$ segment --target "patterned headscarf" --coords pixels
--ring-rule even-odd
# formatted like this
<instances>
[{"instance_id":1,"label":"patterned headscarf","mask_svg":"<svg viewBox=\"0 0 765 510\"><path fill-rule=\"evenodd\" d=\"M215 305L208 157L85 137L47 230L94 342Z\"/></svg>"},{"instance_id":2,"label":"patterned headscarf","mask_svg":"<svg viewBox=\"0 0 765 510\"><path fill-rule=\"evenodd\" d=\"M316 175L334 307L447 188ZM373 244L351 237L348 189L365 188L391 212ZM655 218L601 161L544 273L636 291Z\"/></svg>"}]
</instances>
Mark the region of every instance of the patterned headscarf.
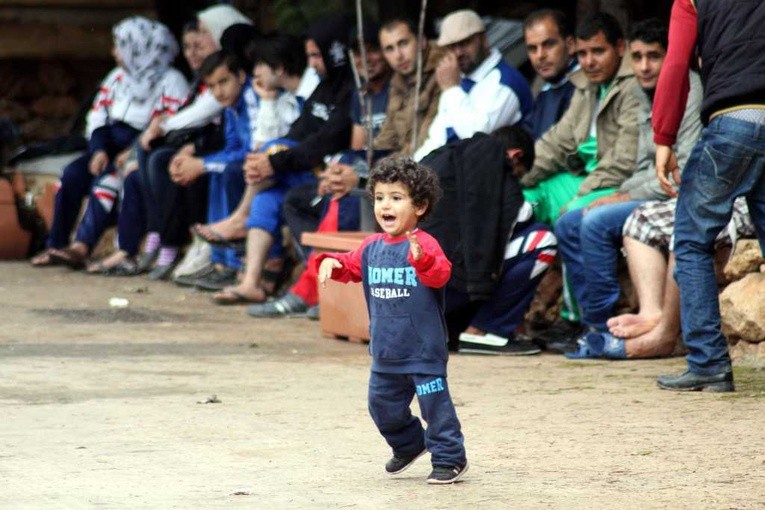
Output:
<instances>
[{"instance_id":1,"label":"patterned headscarf","mask_svg":"<svg viewBox=\"0 0 765 510\"><path fill-rule=\"evenodd\" d=\"M113 27L114 44L126 76L126 85L132 95L139 99L150 97L153 89L173 62L179 50L178 44L170 31L164 24L143 17L136 16L125 19Z\"/></svg>"}]
</instances>

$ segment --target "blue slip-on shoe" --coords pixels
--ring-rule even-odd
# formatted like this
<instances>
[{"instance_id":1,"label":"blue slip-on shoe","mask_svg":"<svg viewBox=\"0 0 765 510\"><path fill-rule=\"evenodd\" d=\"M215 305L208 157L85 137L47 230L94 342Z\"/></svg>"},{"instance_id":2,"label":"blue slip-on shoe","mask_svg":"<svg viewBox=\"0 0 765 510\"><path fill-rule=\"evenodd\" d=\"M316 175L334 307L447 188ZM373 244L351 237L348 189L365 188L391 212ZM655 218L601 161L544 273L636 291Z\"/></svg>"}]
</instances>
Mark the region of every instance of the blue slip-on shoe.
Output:
<instances>
[{"instance_id":1,"label":"blue slip-on shoe","mask_svg":"<svg viewBox=\"0 0 765 510\"><path fill-rule=\"evenodd\" d=\"M601 333L604 339L603 352L602 354L604 358L616 360L622 359L626 359L627 357L626 353L625 340L614 336L607 332L605 333Z\"/></svg>"},{"instance_id":2,"label":"blue slip-on shoe","mask_svg":"<svg viewBox=\"0 0 765 510\"><path fill-rule=\"evenodd\" d=\"M578 347L575 352L565 353L566 358L573 359L597 359L603 357L605 340L602 334L597 332L592 332L582 335L577 341Z\"/></svg>"}]
</instances>

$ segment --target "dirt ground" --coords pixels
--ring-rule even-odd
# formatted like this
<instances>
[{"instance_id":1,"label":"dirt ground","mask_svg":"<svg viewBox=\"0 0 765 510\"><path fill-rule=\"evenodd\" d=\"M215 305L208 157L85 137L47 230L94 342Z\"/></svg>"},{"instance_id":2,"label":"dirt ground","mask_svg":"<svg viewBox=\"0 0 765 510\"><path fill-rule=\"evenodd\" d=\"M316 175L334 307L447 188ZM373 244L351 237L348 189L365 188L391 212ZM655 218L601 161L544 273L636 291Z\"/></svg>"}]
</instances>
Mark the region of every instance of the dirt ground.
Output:
<instances>
[{"instance_id":1,"label":"dirt ground","mask_svg":"<svg viewBox=\"0 0 765 510\"><path fill-rule=\"evenodd\" d=\"M430 467L425 457L399 478L386 477L382 468L390 453L366 413L366 385L369 361L365 346L322 337L318 325L305 319L257 320L245 316L243 307L213 307L206 295L147 280L92 277L57 268L33 269L23 263L0 264L0 508L490 508L765 508L765 371L737 366L737 394L681 394L657 390L655 376L683 370L684 359L620 362L574 362L555 355L498 358L454 355L450 361L450 384L465 434L470 468L462 483L440 488L424 483ZM127 309L109 308L112 296L130 300Z\"/></svg>"}]
</instances>

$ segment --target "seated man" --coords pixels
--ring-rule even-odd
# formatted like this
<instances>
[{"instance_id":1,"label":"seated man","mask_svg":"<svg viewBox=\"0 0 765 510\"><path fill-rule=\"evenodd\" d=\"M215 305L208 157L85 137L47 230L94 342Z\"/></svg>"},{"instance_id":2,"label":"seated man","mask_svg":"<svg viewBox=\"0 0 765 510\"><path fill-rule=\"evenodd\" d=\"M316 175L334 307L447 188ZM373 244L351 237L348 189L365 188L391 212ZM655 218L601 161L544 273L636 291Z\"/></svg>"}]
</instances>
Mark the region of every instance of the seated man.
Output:
<instances>
[{"instance_id":1,"label":"seated man","mask_svg":"<svg viewBox=\"0 0 765 510\"><path fill-rule=\"evenodd\" d=\"M444 18L438 43L440 47L447 49L447 53L439 63L436 72L436 79L442 92L438 104L438 112L428 130L426 139L414 154L415 161L419 161L436 149L452 141L469 138L478 132L490 133L500 127L517 124L531 111L533 99L530 89L524 77L514 68L505 62L498 50L489 47L484 23L473 10L461 10L452 13Z\"/></svg>"},{"instance_id":2,"label":"seated man","mask_svg":"<svg viewBox=\"0 0 765 510\"><path fill-rule=\"evenodd\" d=\"M199 72L218 102L225 106L225 144L222 150L203 156L181 152L172 159L169 169L171 180L178 185L187 187L205 174L209 179L208 219L215 220L226 217L239 201L244 191L244 181L242 177L242 164L250 146L259 99L251 85L247 72L242 68L238 58L220 51L206 58ZM176 280L180 285L193 285L204 290L213 290L234 281L241 262L233 250L213 249L211 269L204 277L188 281Z\"/></svg>"},{"instance_id":3,"label":"seated man","mask_svg":"<svg viewBox=\"0 0 765 510\"><path fill-rule=\"evenodd\" d=\"M613 193L634 171L638 142L637 112L639 107L638 97L633 93L636 82L631 67L623 62L625 43L620 25L612 15L597 13L583 19L576 31L577 57L582 68L569 76L576 89L564 116L536 142L534 167L520 179L526 199L533 205L535 216L538 221L552 225L562 212L584 207L599 197ZM576 323L579 314L569 291L564 288L564 307L561 320L538 336L541 342L548 344L581 332Z\"/></svg>"},{"instance_id":4,"label":"seated man","mask_svg":"<svg viewBox=\"0 0 765 510\"><path fill-rule=\"evenodd\" d=\"M327 168L321 175L319 187L307 185L294 188L285 196L284 211L285 219L301 260L307 260L309 249L301 245L302 233L316 231L322 218L326 213L331 199L339 200L342 196L342 203L338 204L343 210L343 217L350 213L353 217L343 221L344 230L359 230L359 213L352 211L359 208L358 197L348 196L351 190L357 188L359 177L352 166L358 161L365 161L368 133L366 122L368 117L366 109L367 104L371 107L372 137L377 136L387 117L387 109L392 70L384 56L379 41L379 26L373 23L365 23L363 28L367 63L362 65L357 32L354 28L349 39L349 43L361 84L361 92L357 88L351 98L351 108L350 113L352 124L350 147L353 153L336 155L331 157ZM364 104L362 109L362 95Z\"/></svg>"},{"instance_id":5,"label":"seated man","mask_svg":"<svg viewBox=\"0 0 765 510\"><path fill-rule=\"evenodd\" d=\"M357 89L351 101L351 118L353 125L350 146L354 150L333 156L321 176L319 187L308 185L295 187L286 195L284 207L285 218L303 258L307 260L306 268L286 295L274 301L250 306L246 312L253 317L277 317L307 314L311 318L318 318L318 296L316 266L311 262L313 255L299 243L302 232L329 232L358 230L360 226L360 199L350 193L358 186L360 179L354 168L363 158L358 152L365 147L367 140L366 119L362 117L361 95ZM357 36L353 29L349 42L356 66L361 75L365 104L371 105L372 135L376 135L386 118L391 71L383 55L378 39L379 27L367 22L363 27L367 60L366 68L362 65Z\"/></svg>"},{"instance_id":6,"label":"seated man","mask_svg":"<svg viewBox=\"0 0 765 510\"><path fill-rule=\"evenodd\" d=\"M648 358L669 356L674 352L680 333L680 300L679 289L673 275L675 263L671 240L673 234L676 199L664 201L648 201L635 209L623 225L623 242L631 278L637 292L640 308L638 314L624 314L608 319L607 323L609 336L603 334L603 346L610 346L601 353L605 357ZM740 196L734 203L733 215L729 223L717 237L716 250L735 248L737 238L754 236L755 229L744 198Z\"/></svg>"},{"instance_id":7,"label":"seated man","mask_svg":"<svg viewBox=\"0 0 765 510\"><path fill-rule=\"evenodd\" d=\"M489 136L482 133L434 151L422 161L437 173L443 193L443 198L423 227L437 239L453 265L451 278L446 289L446 316L451 348L456 348L458 339L460 352L514 355L539 353L540 349L529 342L515 336L543 274L555 257L555 240L548 227L534 222L531 207L524 199L517 177L533 164L534 144L530 134L518 126L500 128Z\"/></svg>"},{"instance_id":8,"label":"seated man","mask_svg":"<svg viewBox=\"0 0 765 510\"><path fill-rule=\"evenodd\" d=\"M579 69L578 61L575 56L575 41L566 16L562 11L551 9L540 9L529 14L524 22L524 37L529 60L538 77L543 83L541 89L535 99L530 113L524 121L524 127L531 132L534 140L538 140L548 129L558 122L568 108L575 88L569 78L569 74Z\"/></svg>"},{"instance_id":9,"label":"seated man","mask_svg":"<svg viewBox=\"0 0 765 510\"><path fill-rule=\"evenodd\" d=\"M649 19L634 24L629 39L630 62L640 85L634 90L641 103L638 114L640 132L635 173L620 186L617 192L597 199L584 209L576 209L563 214L555 224L555 233L558 240L569 287L580 309L582 322L589 331L606 332L606 321L612 314L620 293L617 269L617 260L622 238L622 226L632 210L647 200L665 200L669 198L662 190L655 175L655 148L651 123L652 99L666 53L668 32L666 25L657 19ZM700 112L702 94L700 78L693 72L690 77L691 89L676 148L679 166L683 167L701 131ZM576 351L579 334L552 344L555 351Z\"/></svg>"}]
</instances>

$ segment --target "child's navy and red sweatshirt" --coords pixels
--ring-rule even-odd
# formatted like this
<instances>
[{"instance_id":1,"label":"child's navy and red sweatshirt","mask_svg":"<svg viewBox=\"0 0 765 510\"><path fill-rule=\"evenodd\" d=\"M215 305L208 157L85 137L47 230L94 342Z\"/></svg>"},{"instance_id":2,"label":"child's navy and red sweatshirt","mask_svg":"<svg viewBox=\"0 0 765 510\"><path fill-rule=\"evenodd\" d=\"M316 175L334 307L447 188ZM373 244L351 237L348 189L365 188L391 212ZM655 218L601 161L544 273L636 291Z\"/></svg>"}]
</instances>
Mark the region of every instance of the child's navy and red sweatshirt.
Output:
<instances>
[{"instance_id":1,"label":"child's navy and red sweatshirt","mask_svg":"<svg viewBox=\"0 0 765 510\"><path fill-rule=\"evenodd\" d=\"M451 275L451 264L435 239L420 229L413 232L424 252L418 261L413 260L410 253L410 243L407 236L392 237L385 233L369 235L358 249L347 253L320 254L317 258L317 267L324 258L331 257L339 261L343 267L334 269L332 279L342 282L362 282L370 318L370 353L373 357L372 371L385 373L446 375L446 363L448 359L447 332L444 316L444 287Z\"/></svg>"}]
</instances>

